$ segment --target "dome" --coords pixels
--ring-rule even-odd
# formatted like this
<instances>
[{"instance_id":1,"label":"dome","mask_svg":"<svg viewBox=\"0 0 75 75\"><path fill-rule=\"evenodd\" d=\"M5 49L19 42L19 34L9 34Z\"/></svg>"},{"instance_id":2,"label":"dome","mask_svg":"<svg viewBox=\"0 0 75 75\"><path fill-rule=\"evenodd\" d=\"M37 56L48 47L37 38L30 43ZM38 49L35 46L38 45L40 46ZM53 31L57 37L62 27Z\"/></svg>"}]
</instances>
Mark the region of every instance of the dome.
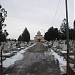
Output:
<instances>
[{"instance_id":1,"label":"dome","mask_svg":"<svg viewBox=\"0 0 75 75\"><path fill-rule=\"evenodd\" d=\"M39 31L38 30L37 35L41 35L41 32Z\"/></svg>"}]
</instances>

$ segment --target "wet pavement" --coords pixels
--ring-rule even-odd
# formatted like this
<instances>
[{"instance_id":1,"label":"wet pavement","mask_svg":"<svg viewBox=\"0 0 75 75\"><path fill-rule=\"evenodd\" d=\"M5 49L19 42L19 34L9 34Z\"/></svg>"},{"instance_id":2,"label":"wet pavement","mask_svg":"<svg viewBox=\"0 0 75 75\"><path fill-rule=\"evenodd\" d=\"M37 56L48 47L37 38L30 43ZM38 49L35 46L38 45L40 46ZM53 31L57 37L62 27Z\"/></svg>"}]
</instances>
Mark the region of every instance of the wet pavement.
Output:
<instances>
[{"instance_id":1,"label":"wet pavement","mask_svg":"<svg viewBox=\"0 0 75 75\"><path fill-rule=\"evenodd\" d=\"M23 52L23 59L20 60L15 62L15 64L8 68L8 69L5 73L8 75L61 75L60 72L60 70L59 65L57 61L55 61L54 56L50 55L50 52L49 52L47 47L46 47L41 43L40 42L38 43L32 47L28 49L27 48L27 52L26 50L24 54Z\"/></svg>"}]
</instances>

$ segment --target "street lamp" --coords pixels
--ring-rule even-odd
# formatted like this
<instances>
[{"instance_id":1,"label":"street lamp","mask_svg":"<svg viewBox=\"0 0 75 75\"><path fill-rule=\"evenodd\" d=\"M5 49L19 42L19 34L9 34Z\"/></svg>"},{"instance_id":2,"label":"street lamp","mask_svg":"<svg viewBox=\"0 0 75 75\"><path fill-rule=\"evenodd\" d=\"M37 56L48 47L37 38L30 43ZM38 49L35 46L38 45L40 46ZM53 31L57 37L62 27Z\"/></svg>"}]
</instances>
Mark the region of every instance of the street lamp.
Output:
<instances>
[{"instance_id":1,"label":"street lamp","mask_svg":"<svg viewBox=\"0 0 75 75\"><path fill-rule=\"evenodd\" d=\"M43 30L44 33L43 37L45 34L45 30L44 29L40 29Z\"/></svg>"},{"instance_id":2,"label":"street lamp","mask_svg":"<svg viewBox=\"0 0 75 75\"><path fill-rule=\"evenodd\" d=\"M7 17L7 10L6 12L4 8L2 8L1 4L0 6L0 32L2 32L2 28L4 25L7 26L4 24L2 23L4 22L6 17ZM4 43L1 48L1 57L0 70L0 75L4 74L3 73L3 69L2 60L2 51L4 47Z\"/></svg>"}]
</instances>

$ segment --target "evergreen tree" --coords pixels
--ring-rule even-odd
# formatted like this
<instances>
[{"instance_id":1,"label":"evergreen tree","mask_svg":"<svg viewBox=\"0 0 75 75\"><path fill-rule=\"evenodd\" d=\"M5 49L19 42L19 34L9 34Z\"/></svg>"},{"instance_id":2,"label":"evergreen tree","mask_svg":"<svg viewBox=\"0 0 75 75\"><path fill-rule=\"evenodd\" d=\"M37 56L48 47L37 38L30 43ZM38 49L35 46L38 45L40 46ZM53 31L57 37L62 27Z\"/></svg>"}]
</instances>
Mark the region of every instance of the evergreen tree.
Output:
<instances>
[{"instance_id":1,"label":"evergreen tree","mask_svg":"<svg viewBox=\"0 0 75 75\"><path fill-rule=\"evenodd\" d=\"M6 36L7 38L8 34L6 30L4 30L4 33L2 28L6 26L6 24L3 24L5 20L5 18L7 15L7 10L6 12L4 8L2 8L1 4L0 7L0 42L2 42L6 41Z\"/></svg>"},{"instance_id":2,"label":"evergreen tree","mask_svg":"<svg viewBox=\"0 0 75 75\"><path fill-rule=\"evenodd\" d=\"M65 18L62 22L61 26L60 27L60 33L61 39L65 40L66 38L66 20Z\"/></svg>"},{"instance_id":3,"label":"evergreen tree","mask_svg":"<svg viewBox=\"0 0 75 75\"><path fill-rule=\"evenodd\" d=\"M18 41L24 41L29 42L30 40L30 34L28 30L26 29L28 28L25 28L22 34L22 35L19 36Z\"/></svg>"},{"instance_id":4,"label":"evergreen tree","mask_svg":"<svg viewBox=\"0 0 75 75\"><path fill-rule=\"evenodd\" d=\"M69 29L69 38L70 40L74 40L74 33L75 35L74 29Z\"/></svg>"},{"instance_id":5,"label":"evergreen tree","mask_svg":"<svg viewBox=\"0 0 75 75\"><path fill-rule=\"evenodd\" d=\"M46 33L45 32L45 37L44 35L45 40L50 41L51 40L55 40L57 38L59 41L59 33L58 28L54 28L52 27L51 28L50 27Z\"/></svg>"},{"instance_id":6,"label":"evergreen tree","mask_svg":"<svg viewBox=\"0 0 75 75\"><path fill-rule=\"evenodd\" d=\"M56 28L50 27L46 33L45 32L44 39L48 41L53 40L55 40L57 37L57 40L62 39L62 40L66 40L66 34L67 36L66 31L66 20L65 18L62 22L61 27L60 25L60 30L57 29L59 28ZM69 28L69 39L71 40L75 40L75 20L74 23L74 29L70 28L72 29Z\"/></svg>"},{"instance_id":7,"label":"evergreen tree","mask_svg":"<svg viewBox=\"0 0 75 75\"><path fill-rule=\"evenodd\" d=\"M18 39L18 41L22 41L22 36L20 35Z\"/></svg>"},{"instance_id":8,"label":"evergreen tree","mask_svg":"<svg viewBox=\"0 0 75 75\"><path fill-rule=\"evenodd\" d=\"M60 39L59 35L59 31L58 28L54 28L54 39L58 38L56 39L59 40Z\"/></svg>"}]
</instances>

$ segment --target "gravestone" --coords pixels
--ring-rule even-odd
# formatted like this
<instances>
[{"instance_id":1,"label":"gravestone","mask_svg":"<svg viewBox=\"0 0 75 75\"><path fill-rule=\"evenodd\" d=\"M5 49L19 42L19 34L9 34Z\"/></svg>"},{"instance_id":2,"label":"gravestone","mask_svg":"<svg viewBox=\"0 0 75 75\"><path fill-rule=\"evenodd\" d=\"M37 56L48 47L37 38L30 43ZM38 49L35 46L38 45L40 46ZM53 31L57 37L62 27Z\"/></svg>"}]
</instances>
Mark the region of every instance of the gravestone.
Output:
<instances>
[{"instance_id":1,"label":"gravestone","mask_svg":"<svg viewBox=\"0 0 75 75\"><path fill-rule=\"evenodd\" d=\"M55 47L59 46L59 43L56 39L53 44L53 46L57 46Z\"/></svg>"}]
</instances>

